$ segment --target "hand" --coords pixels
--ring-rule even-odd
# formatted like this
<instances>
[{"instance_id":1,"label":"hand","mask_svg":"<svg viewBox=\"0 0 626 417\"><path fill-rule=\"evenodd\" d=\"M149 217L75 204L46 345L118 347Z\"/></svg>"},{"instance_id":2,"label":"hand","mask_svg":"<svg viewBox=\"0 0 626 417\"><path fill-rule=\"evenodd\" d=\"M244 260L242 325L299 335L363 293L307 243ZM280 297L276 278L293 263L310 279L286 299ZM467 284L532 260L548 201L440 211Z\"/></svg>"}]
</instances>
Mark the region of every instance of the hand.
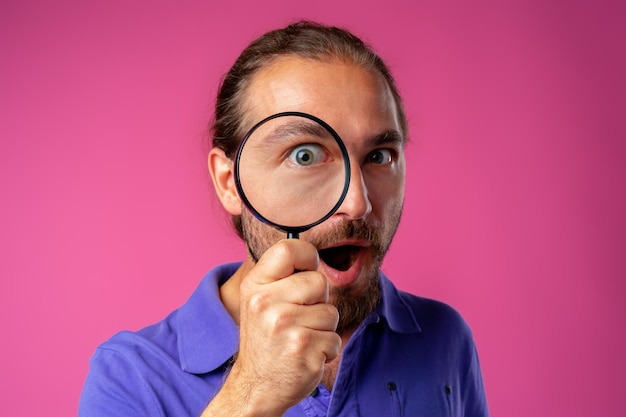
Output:
<instances>
[{"instance_id":1,"label":"hand","mask_svg":"<svg viewBox=\"0 0 626 417\"><path fill-rule=\"evenodd\" d=\"M317 270L319 262L318 254L314 246L302 240L291 239L280 241L266 252L243 280L240 287L240 349L228 379L237 379L239 388L247 392L250 410L260 411L262 415L281 415L290 407L299 402L312 392L322 378L325 364L337 357L341 344L341 339L335 331L338 323L338 313L335 307L328 303L329 287L325 276Z\"/></svg>"}]
</instances>

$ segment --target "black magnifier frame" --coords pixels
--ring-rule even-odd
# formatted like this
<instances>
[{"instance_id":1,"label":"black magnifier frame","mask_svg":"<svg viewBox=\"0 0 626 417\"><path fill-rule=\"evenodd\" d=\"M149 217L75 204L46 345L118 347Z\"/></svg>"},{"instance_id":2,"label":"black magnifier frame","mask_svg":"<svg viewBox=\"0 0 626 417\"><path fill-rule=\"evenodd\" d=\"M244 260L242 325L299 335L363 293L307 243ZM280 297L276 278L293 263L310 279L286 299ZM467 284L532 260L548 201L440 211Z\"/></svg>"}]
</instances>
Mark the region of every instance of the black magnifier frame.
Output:
<instances>
[{"instance_id":1,"label":"black magnifier frame","mask_svg":"<svg viewBox=\"0 0 626 417\"><path fill-rule=\"evenodd\" d=\"M347 194L350 182L351 173L350 164L347 148L338 134L330 125L321 119L308 113L293 111L287 111L274 114L265 118L256 124L246 133L238 147L235 155L234 176L237 191L247 209L260 221L286 233L288 238L299 238L299 234L323 222L332 216L339 208L343 202ZM344 164L345 174L344 186L341 194L337 202L326 215L311 223L299 226L286 226L270 221L257 211L248 199L243 189L240 179L240 162L242 151L247 141L256 130L265 123L274 119L287 116L296 116L308 119L317 123L329 132L338 145L342 155Z\"/></svg>"}]
</instances>

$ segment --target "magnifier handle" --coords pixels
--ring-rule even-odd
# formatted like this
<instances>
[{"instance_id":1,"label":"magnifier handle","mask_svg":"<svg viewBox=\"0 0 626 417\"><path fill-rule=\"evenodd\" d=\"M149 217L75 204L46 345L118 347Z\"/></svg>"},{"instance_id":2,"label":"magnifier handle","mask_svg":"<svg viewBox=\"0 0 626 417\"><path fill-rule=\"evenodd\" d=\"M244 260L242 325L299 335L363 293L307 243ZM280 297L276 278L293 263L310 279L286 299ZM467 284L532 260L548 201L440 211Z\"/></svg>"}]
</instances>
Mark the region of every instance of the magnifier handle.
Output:
<instances>
[{"instance_id":1,"label":"magnifier handle","mask_svg":"<svg viewBox=\"0 0 626 417\"><path fill-rule=\"evenodd\" d=\"M287 239L299 239L299 233L297 232L287 232ZM303 272L300 270L294 270L294 273Z\"/></svg>"}]
</instances>

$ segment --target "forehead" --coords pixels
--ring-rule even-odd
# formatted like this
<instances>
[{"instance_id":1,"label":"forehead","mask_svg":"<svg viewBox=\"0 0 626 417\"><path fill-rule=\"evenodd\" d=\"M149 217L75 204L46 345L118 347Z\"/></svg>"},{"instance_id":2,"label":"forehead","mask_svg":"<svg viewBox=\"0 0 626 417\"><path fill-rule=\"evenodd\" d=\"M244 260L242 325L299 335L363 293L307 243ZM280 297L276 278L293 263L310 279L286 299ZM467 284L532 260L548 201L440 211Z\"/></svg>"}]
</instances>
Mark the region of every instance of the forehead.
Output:
<instances>
[{"instance_id":1,"label":"forehead","mask_svg":"<svg viewBox=\"0 0 626 417\"><path fill-rule=\"evenodd\" d=\"M297 111L311 114L322 119L328 123L344 138L376 134L380 131L400 131L396 105L388 85L382 75L376 71L367 69L352 63L338 60L318 60L289 56L281 56L254 74L247 87L242 101L244 112L244 126L249 127L267 116L284 111Z\"/></svg>"}]
</instances>

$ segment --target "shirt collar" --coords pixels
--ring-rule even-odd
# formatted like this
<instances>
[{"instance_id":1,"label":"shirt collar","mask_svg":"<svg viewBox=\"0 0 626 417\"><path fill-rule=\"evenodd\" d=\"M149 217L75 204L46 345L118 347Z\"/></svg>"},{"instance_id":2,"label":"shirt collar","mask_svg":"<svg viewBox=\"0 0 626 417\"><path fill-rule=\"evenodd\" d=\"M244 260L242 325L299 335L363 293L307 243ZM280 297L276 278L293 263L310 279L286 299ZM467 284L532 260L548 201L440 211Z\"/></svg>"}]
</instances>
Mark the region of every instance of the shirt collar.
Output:
<instances>
[{"instance_id":1,"label":"shirt collar","mask_svg":"<svg viewBox=\"0 0 626 417\"><path fill-rule=\"evenodd\" d=\"M231 263L218 266L208 272L190 298L178 311L178 321L179 331L178 346L181 368L187 372L198 374L208 373L218 368L228 361L238 351L239 339L239 331L238 327L223 305L219 295L219 287L231 277L242 263Z\"/></svg>"},{"instance_id":2,"label":"shirt collar","mask_svg":"<svg viewBox=\"0 0 626 417\"><path fill-rule=\"evenodd\" d=\"M406 300L407 294L398 290L390 280L381 271L379 275L381 291L381 301L375 312L385 318L390 329L398 333L409 333L422 332L420 327L414 312L410 307Z\"/></svg>"},{"instance_id":3,"label":"shirt collar","mask_svg":"<svg viewBox=\"0 0 626 417\"><path fill-rule=\"evenodd\" d=\"M179 330L178 347L182 369L190 373L201 374L210 372L218 368L228 361L238 351L239 339L239 331L238 327L223 305L219 295L219 287L231 277L242 263L231 263L218 266L208 272L190 298L178 311L178 322ZM404 299L406 293L400 292L384 274L380 271L381 301L376 310L377 314L385 319L390 329L399 333L422 332L413 311Z\"/></svg>"}]
</instances>

